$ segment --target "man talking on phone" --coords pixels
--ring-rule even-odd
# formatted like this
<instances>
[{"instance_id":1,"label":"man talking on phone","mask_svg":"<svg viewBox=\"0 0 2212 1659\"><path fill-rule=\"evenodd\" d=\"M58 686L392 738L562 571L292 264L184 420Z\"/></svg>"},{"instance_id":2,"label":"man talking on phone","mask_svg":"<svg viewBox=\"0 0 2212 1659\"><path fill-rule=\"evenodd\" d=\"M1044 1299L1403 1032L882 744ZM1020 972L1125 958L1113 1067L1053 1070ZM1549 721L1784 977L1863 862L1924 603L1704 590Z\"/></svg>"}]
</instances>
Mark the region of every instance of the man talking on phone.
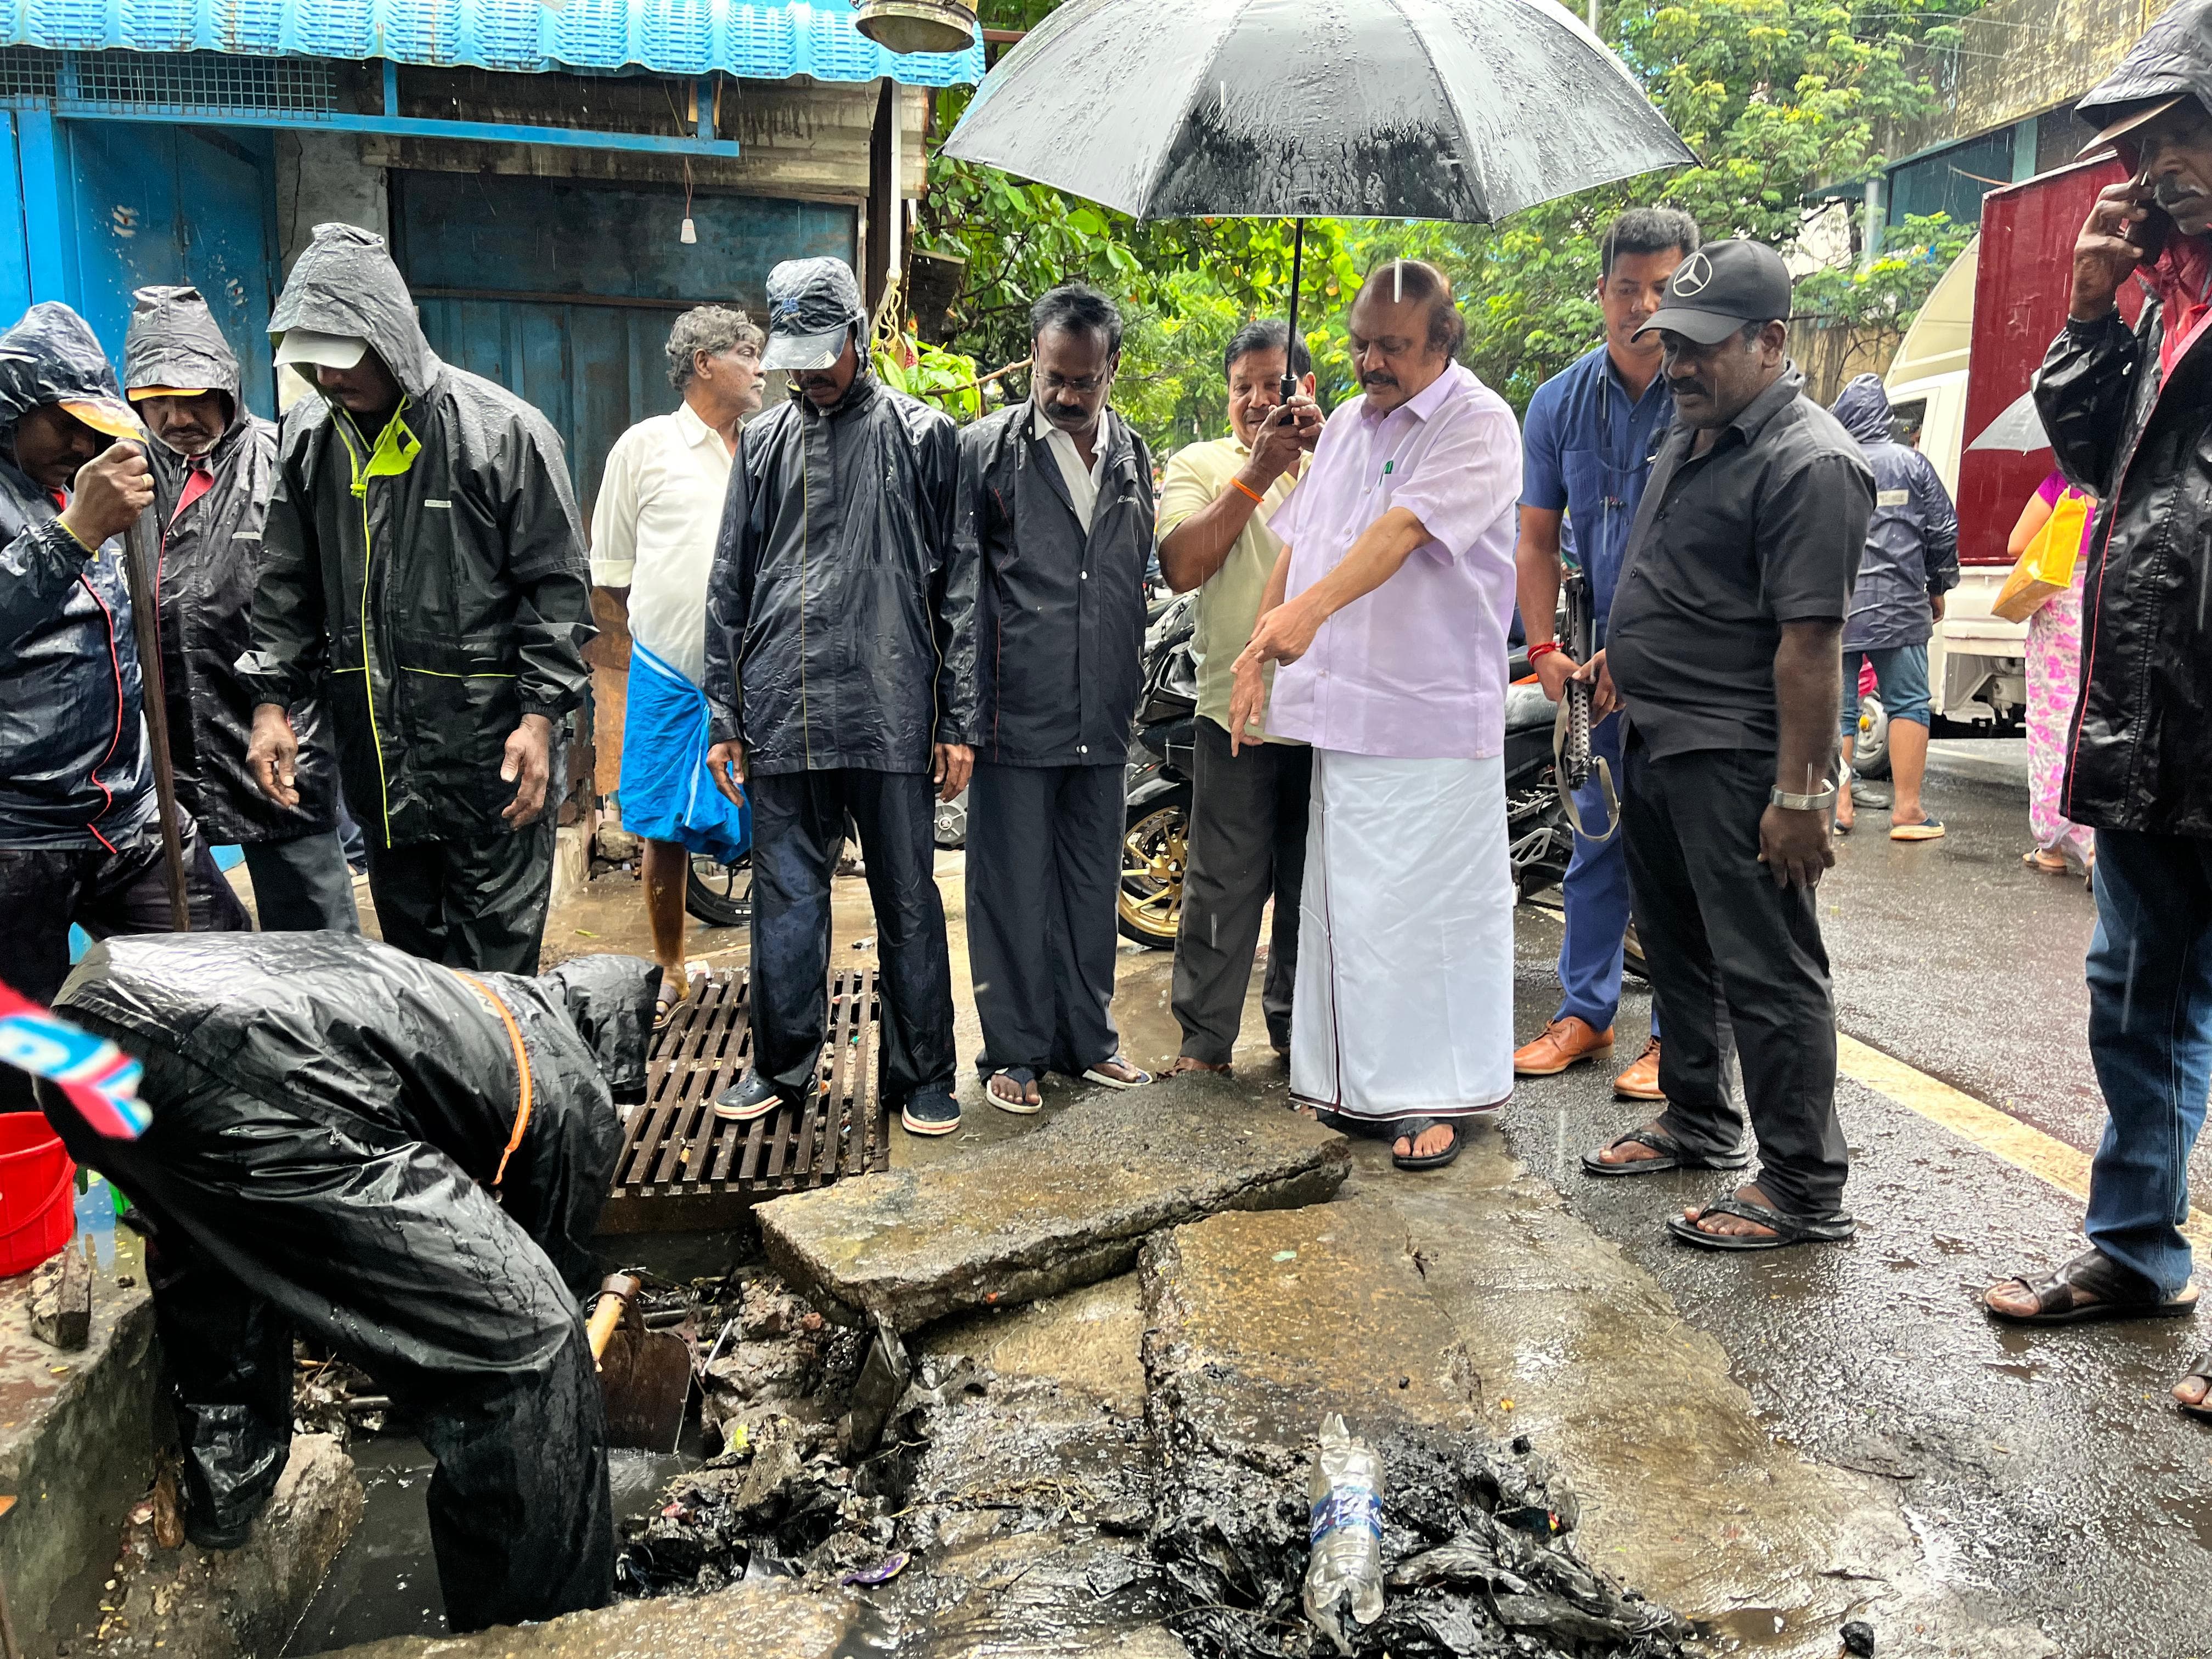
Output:
<instances>
[{"instance_id":1,"label":"man talking on phone","mask_svg":"<svg viewBox=\"0 0 2212 1659\"><path fill-rule=\"evenodd\" d=\"M2037 377L2037 404L2064 475L2101 502L2087 549L2081 697L2069 746L2061 809L2096 832L2098 927L2088 952L2089 1043L2109 1116L2092 1169L2084 1231L2091 1249L2046 1274L2027 1273L1991 1288L1985 1303L1992 1316L2022 1324L2184 1316L2194 1310L2186 1164L2204 1116L2212 1053L2212 628L2203 599L2212 575L2212 349L2207 343L2212 258L2212 0L2191 0L2165 13L2075 111L2131 174L2101 191L2075 245L2069 316ZM2200 1356L2173 1391L2184 1410L2211 1416L2212 1355ZM2119 313L2118 297L2140 277L2153 295L2131 330Z\"/></svg>"}]
</instances>

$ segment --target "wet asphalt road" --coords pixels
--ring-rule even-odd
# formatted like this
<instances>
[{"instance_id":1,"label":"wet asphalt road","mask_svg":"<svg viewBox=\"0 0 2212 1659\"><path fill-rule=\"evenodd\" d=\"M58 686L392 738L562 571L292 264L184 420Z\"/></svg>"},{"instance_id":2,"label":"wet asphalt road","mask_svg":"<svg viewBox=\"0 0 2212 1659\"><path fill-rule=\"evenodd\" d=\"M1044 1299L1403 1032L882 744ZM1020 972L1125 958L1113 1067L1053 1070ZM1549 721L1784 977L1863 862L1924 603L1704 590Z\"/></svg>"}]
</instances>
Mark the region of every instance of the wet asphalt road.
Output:
<instances>
[{"instance_id":1,"label":"wet asphalt road","mask_svg":"<svg viewBox=\"0 0 2212 1659\"><path fill-rule=\"evenodd\" d=\"M1717 1336L1774 1433L1808 1455L1892 1480L1933 1562L1987 1614L2039 1626L2068 1654L2105 1659L2195 1659L2212 1652L2212 1429L2171 1410L2166 1390L2211 1333L2190 1321L2021 1333L1993 1325L1976 1306L1981 1289L2024 1266L2046 1266L2081 1249L2078 1201L1884 1096L1844 1079L1838 1097L1855 1164L1848 1200L1861 1224L1853 1243L1751 1257L1716 1256L1674 1243L1661 1222L1731 1179L1702 1171L1600 1182L1580 1173L1580 1153L1644 1119L1644 1109L1611 1097L1609 1064L1521 1084L1500 1127L1516 1156L1557 1185L1572 1209L1657 1276L1686 1318ZM2094 904L2080 883L2027 872L2021 793L1936 778L1927 793L1950 833L1939 843L1889 843L1885 813L1867 810L1823 888L1822 921L1834 968L1841 1029L2085 1151L2094 1147L2102 1113L2086 1051L2081 957L2094 926ZM1525 1041L1556 1006L1557 922L1528 906L1521 910L1516 1018ZM1615 1059L1625 1065L1648 1031L1649 1000L1638 987L1622 1006Z\"/></svg>"}]
</instances>

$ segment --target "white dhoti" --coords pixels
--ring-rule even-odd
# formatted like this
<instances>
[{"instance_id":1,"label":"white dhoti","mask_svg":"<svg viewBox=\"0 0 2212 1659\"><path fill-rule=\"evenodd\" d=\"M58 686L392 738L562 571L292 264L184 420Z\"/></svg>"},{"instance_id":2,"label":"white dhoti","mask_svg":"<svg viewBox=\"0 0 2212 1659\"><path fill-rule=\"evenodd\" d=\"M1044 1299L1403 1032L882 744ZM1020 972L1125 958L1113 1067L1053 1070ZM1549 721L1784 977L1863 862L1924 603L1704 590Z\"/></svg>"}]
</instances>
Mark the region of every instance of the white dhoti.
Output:
<instances>
[{"instance_id":1,"label":"white dhoti","mask_svg":"<svg viewBox=\"0 0 2212 1659\"><path fill-rule=\"evenodd\" d=\"M1513 891L1507 845L1503 757L1478 760L1384 758L1316 749L1291 1035L1291 1094L1298 1103L1372 1120L1462 1116L1498 1107L1512 1091Z\"/></svg>"}]
</instances>

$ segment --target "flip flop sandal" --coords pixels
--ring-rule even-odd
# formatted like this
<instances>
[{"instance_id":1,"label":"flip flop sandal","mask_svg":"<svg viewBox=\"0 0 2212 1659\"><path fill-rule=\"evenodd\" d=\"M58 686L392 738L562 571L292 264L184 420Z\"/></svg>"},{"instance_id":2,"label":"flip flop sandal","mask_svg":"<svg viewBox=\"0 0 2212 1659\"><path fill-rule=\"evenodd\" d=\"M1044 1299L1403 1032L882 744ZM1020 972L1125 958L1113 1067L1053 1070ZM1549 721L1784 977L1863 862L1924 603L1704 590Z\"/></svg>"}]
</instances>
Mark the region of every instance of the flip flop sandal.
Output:
<instances>
[{"instance_id":1,"label":"flip flop sandal","mask_svg":"<svg viewBox=\"0 0 2212 1659\"><path fill-rule=\"evenodd\" d=\"M1685 1169L1732 1170L1746 1168L1751 1161L1747 1152L1738 1152L1727 1158L1705 1160L1688 1155L1674 1139L1660 1132L1638 1130L1620 1135L1601 1150L1611 1150L1624 1145L1641 1145L1661 1154L1658 1158L1607 1164L1596 1152L1582 1155L1582 1167L1589 1175L1609 1178L1642 1176Z\"/></svg>"},{"instance_id":2,"label":"flip flop sandal","mask_svg":"<svg viewBox=\"0 0 2212 1659\"><path fill-rule=\"evenodd\" d=\"M1853 822L1834 821L1832 827L1835 834L1838 836L1848 836L1852 833L1854 827Z\"/></svg>"},{"instance_id":3,"label":"flip flop sandal","mask_svg":"<svg viewBox=\"0 0 2212 1659\"><path fill-rule=\"evenodd\" d=\"M1315 1121L1323 1127L1352 1138L1371 1139L1395 1138L1395 1121L1362 1117L1340 1112L1332 1109L1294 1101L1291 1104L1312 1111Z\"/></svg>"},{"instance_id":4,"label":"flip flop sandal","mask_svg":"<svg viewBox=\"0 0 2212 1659\"><path fill-rule=\"evenodd\" d=\"M1915 842L1942 838L1947 831L1940 820L1931 817L1917 823L1899 825L1893 824L1889 832L1889 839L1894 842Z\"/></svg>"},{"instance_id":5,"label":"flip flop sandal","mask_svg":"<svg viewBox=\"0 0 2212 1659\"><path fill-rule=\"evenodd\" d=\"M1081 1075L1085 1080L1111 1088L1126 1090L1145 1086L1154 1081L1151 1074L1135 1066L1118 1053L1104 1060L1085 1069ZM1133 1077L1126 1078L1117 1077L1103 1070L1103 1066L1118 1063L1135 1073Z\"/></svg>"},{"instance_id":6,"label":"flip flop sandal","mask_svg":"<svg viewBox=\"0 0 2212 1659\"><path fill-rule=\"evenodd\" d=\"M2063 854L2058 856L2055 863L2045 862L2039 851L2031 851L2023 854L2022 861L2025 866L2040 873L2063 876L2071 873L2072 867Z\"/></svg>"},{"instance_id":7,"label":"flip flop sandal","mask_svg":"<svg viewBox=\"0 0 2212 1659\"><path fill-rule=\"evenodd\" d=\"M1394 1146L1392 1158L1394 1165L1402 1170L1417 1171L1443 1168L1455 1161L1461 1151L1461 1139L1457 1121L1421 1116L1401 1119L1390 1127L1389 1137ZM1395 1142L1401 1138L1407 1139L1409 1146L1428 1130L1439 1126L1451 1130L1452 1139L1443 1152L1425 1155L1395 1153Z\"/></svg>"},{"instance_id":8,"label":"flip flop sandal","mask_svg":"<svg viewBox=\"0 0 2212 1659\"><path fill-rule=\"evenodd\" d=\"M1729 1194L1709 1202L1701 1208L1699 1220L1714 1215L1744 1220L1773 1230L1771 1236L1713 1234L1704 1231L1696 1223L1679 1215L1668 1218L1667 1228L1677 1239L1707 1249L1723 1252L1767 1251L1811 1243L1842 1242L1854 1237L1856 1224L1848 1214L1839 1211L1820 1217L1793 1217L1754 1201Z\"/></svg>"},{"instance_id":9,"label":"flip flop sandal","mask_svg":"<svg viewBox=\"0 0 2212 1659\"><path fill-rule=\"evenodd\" d=\"M2145 1281L2094 1249L2069 1261L2052 1272L2036 1279L2021 1273L2002 1283L2019 1285L2034 1295L2038 1310L2026 1315L2001 1310L1984 1301L1984 1310L1991 1318L2015 1325L2045 1326L2187 1316L2195 1313L2199 1294L2191 1285L2172 1299L2144 1294ZM2095 1300L2077 1301L2076 1291L2086 1291Z\"/></svg>"},{"instance_id":10,"label":"flip flop sandal","mask_svg":"<svg viewBox=\"0 0 2212 1659\"><path fill-rule=\"evenodd\" d=\"M1233 1075L1232 1065L1207 1063L1189 1056L1178 1056L1164 1075L1170 1078L1195 1073L1205 1073L1225 1076Z\"/></svg>"},{"instance_id":11,"label":"flip flop sandal","mask_svg":"<svg viewBox=\"0 0 2212 1659\"><path fill-rule=\"evenodd\" d=\"M1042 1110L1042 1100L1031 1101L1028 1097L1029 1090L1038 1082L1036 1071L1025 1066L1002 1067L992 1073L984 1091L989 1103L1004 1111L1018 1115L1034 1115ZM988 1085L1004 1078L1018 1085L1018 1098L1007 1100Z\"/></svg>"},{"instance_id":12,"label":"flip flop sandal","mask_svg":"<svg viewBox=\"0 0 2212 1659\"><path fill-rule=\"evenodd\" d=\"M668 1025L678 1009L697 995L700 988L711 976L703 968L697 971L686 973L680 991L671 996L671 981L664 973L656 994L653 1030L658 1033Z\"/></svg>"},{"instance_id":13,"label":"flip flop sandal","mask_svg":"<svg viewBox=\"0 0 2212 1659\"><path fill-rule=\"evenodd\" d=\"M2194 1359L2181 1381L2197 1378L2212 1381L2212 1351L2208 1351ZM2196 1405L2190 1405L2176 1401L2176 1408L2185 1414L2203 1420L2212 1421L2212 1393L2208 1393L2205 1402Z\"/></svg>"}]
</instances>

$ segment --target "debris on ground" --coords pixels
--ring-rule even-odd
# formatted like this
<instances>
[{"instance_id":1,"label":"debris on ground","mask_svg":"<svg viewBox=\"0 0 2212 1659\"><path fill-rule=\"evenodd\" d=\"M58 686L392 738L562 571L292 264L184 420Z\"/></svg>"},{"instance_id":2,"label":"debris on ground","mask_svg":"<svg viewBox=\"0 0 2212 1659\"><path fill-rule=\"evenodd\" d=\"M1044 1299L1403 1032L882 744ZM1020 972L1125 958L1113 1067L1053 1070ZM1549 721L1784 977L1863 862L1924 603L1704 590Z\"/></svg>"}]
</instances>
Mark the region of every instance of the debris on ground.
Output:
<instances>
[{"instance_id":1,"label":"debris on ground","mask_svg":"<svg viewBox=\"0 0 2212 1659\"><path fill-rule=\"evenodd\" d=\"M882 1323L903 1334L965 1309L1012 1306L1127 1271L1149 1233L1221 1211L1295 1207L1325 1201L1341 1186L1350 1165L1345 1139L1217 1077L1194 1073L1131 1095L1103 1088L1084 1094L1040 1130L1012 1143L970 1148L921 1170L902 1169L776 1200L757 1209L769 1262L794 1287L861 1322Z\"/></svg>"},{"instance_id":2,"label":"debris on ground","mask_svg":"<svg viewBox=\"0 0 2212 1659\"><path fill-rule=\"evenodd\" d=\"M1839 1632L1844 1652L1856 1659L1870 1659L1875 1652L1875 1635L1871 1625L1863 1620L1853 1620L1844 1624Z\"/></svg>"},{"instance_id":3,"label":"debris on ground","mask_svg":"<svg viewBox=\"0 0 2212 1659\"><path fill-rule=\"evenodd\" d=\"M34 1270L32 1281L30 1309L31 1334L37 1340L64 1352L79 1351L89 1346L91 1332L92 1265L79 1249L70 1247Z\"/></svg>"}]
</instances>

